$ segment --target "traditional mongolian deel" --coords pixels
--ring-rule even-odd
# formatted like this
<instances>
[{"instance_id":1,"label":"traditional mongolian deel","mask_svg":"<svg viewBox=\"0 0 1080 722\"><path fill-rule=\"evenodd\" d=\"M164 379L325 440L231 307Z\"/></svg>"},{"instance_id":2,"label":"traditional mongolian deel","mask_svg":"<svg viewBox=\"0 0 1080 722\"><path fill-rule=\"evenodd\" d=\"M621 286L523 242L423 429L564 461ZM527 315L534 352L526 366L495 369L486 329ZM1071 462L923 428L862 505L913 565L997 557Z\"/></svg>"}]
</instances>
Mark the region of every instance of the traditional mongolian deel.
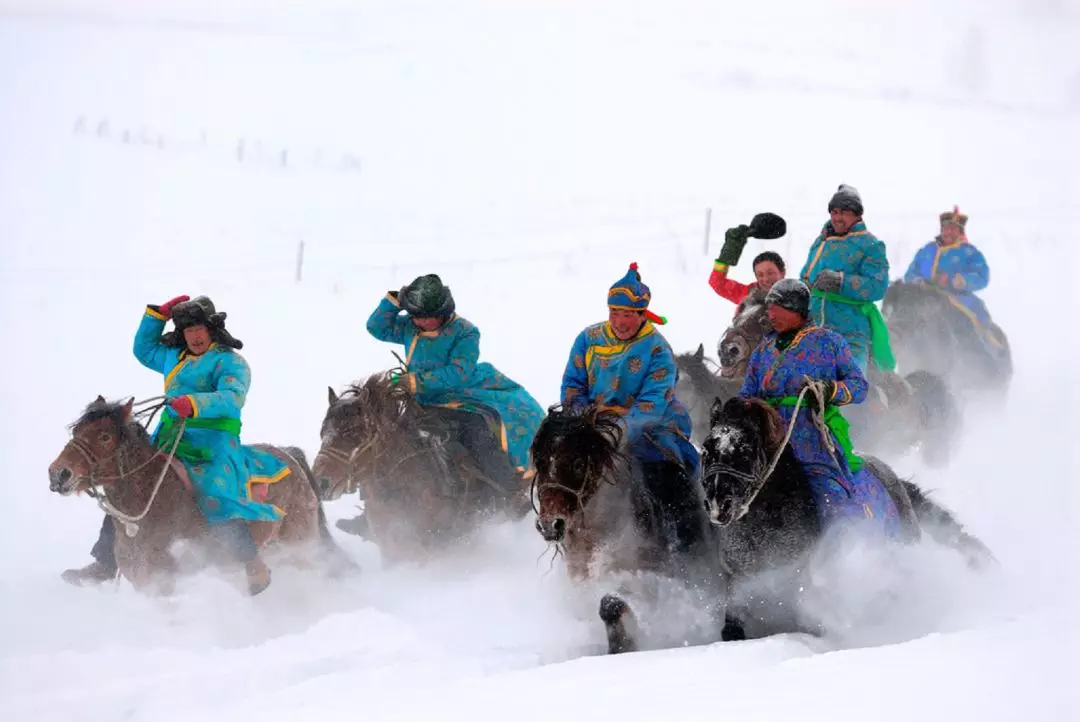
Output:
<instances>
[{"instance_id":1,"label":"traditional mongolian deel","mask_svg":"<svg viewBox=\"0 0 1080 722\"><path fill-rule=\"evenodd\" d=\"M884 244L866 229L865 223L859 221L852 226L848 233L841 236L832 235L832 225L828 221L811 247L807 261L799 276L811 289L819 274L826 270L842 273L842 284L838 293L824 293L814 290L811 304L811 319L814 323L835 331L847 340L856 363L865 372L869 360L872 342L883 356L889 355L886 327L874 302L883 299L888 286L889 265ZM894 364L891 358L877 358L878 365L890 370ZM875 324L873 313L880 322Z\"/></svg>"},{"instance_id":2,"label":"traditional mongolian deel","mask_svg":"<svg viewBox=\"0 0 1080 722\"><path fill-rule=\"evenodd\" d=\"M790 423L795 408L782 401L798 395L805 376L815 380L835 381L836 389L831 405L838 406L861 402L867 394L868 382L854 362L849 347L841 336L827 329L809 325L795 333L793 339L788 335L769 334L751 357L740 396L759 398L775 404L785 423ZM836 446L835 458L825 445L820 432L811 419L811 410L804 405L800 410L789 442L795 457L804 466L823 521L827 524L843 519L879 520L889 535L899 533L899 512L882 484L864 468L853 474L834 432L829 431Z\"/></svg>"},{"instance_id":3,"label":"traditional mongolian deel","mask_svg":"<svg viewBox=\"0 0 1080 722\"><path fill-rule=\"evenodd\" d=\"M251 485L277 482L290 473L288 466L270 453L240 444L241 412L250 384L250 369L243 357L230 347L215 343L202 355L194 356L182 348L171 347L160 341L167 319L152 308L147 308L135 337L133 353L143 365L164 375L165 394L170 397L188 396L195 413L188 420L175 454L186 466L195 489L198 506L211 524L237 519L253 521L272 521L282 518L283 512L275 506L253 500ZM157 446L171 449L180 420L169 407L164 407L161 421L153 434Z\"/></svg>"},{"instance_id":4,"label":"traditional mongolian deel","mask_svg":"<svg viewBox=\"0 0 1080 722\"><path fill-rule=\"evenodd\" d=\"M368 332L378 340L405 346L407 374L403 380L420 404L465 410L483 415L489 422L514 466L521 472L528 468L529 448L543 418L544 410L524 388L504 375L489 363L479 361L480 332L472 323L454 314L439 329L429 332L421 331L403 312L397 300L388 294L379 304L366 323Z\"/></svg>"},{"instance_id":5,"label":"traditional mongolian deel","mask_svg":"<svg viewBox=\"0 0 1080 722\"><path fill-rule=\"evenodd\" d=\"M904 280L910 282L922 280L941 290L955 307L973 323L983 339L992 349L1000 350L1004 347L994 334L990 316L983 301L975 294L988 286L990 272L983 254L963 237L959 242L944 246L936 240L927 244L917 252L905 274ZM937 281L941 275L947 276L947 286L941 286Z\"/></svg>"},{"instance_id":6,"label":"traditional mongolian deel","mask_svg":"<svg viewBox=\"0 0 1080 722\"><path fill-rule=\"evenodd\" d=\"M651 321L646 321L639 332L632 340L622 341L617 338L608 322L593 325L581 332L575 340L562 380L561 397L564 407L571 408L591 402L622 412L631 454L645 462L671 461L681 464L689 475L696 476L699 465L699 454L690 441L691 423L688 411L675 397L676 365L673 353L667 341L659 334Z\"/></svg>"}]
</instances>

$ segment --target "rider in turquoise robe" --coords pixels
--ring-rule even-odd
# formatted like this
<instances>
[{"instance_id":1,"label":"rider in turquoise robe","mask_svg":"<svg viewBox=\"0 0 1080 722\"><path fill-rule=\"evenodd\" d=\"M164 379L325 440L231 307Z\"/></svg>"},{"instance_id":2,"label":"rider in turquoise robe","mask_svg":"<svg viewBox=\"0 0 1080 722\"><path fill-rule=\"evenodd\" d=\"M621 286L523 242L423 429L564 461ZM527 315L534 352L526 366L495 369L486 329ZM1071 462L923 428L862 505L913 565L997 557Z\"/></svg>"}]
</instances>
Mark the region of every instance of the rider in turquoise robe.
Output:
<instances>
[{"instance_id":1,"label":"rider in turquoise robe","mask_svg":"<svg viewBox=\"0 0 1080 722\"><path fill-rule=\"evenodd\" d=\"M888 286L889 266L884 243L871 233L862 219L863 209L861 198L854 188L843 184L829 202L830 219L813 243L799 276L812 290L810 318L816 324L835 331L845 338L857 365L865 374L871 357L881 371L893 371L895 365L888 339L888 331L875 302L883 299Z\"/></svg>"},{"instance_id":2,"label":"rider in turquoise robe","mask_svg":"<svg viewBox=\"0 0 1080 722\"><path fill-rule=\"evenodd\" d=\"M176 455L186 466L196 491L196 502L211 525L234 519L253 521L273 521L282 518L282 511L273 505L257 501L252 496L252 484L275 483L290 473L288 466L268 451L245 445L240 442L241 414L251 382L250 368L238 351L240 344L225 332L202 354L195 356L182 346L171 344L162 335L167 319L152 305L146 309L135 337L133 352L141 364L164 376L164 393L168 398L187 397L194 413L188 418ZM180 416L167 405L152 438L159 447L170 449Z\"/></svg>"},{"instance_id":3,"label":"rider in turquoise robe","mask_svg":"<svg viewBox=\"0 0 1080 722\"><path fill-rule=\"evenodd\" d=\"M480 331L469 321L456 314L452 294L437 275L421 276L399 292L390 292L380 302L366 323L368 332L378 340L403 345L405 349L405 374L400 378L421 405L465 412L465 419L483 420L495 446L488 445L481 423L478 433L472 433L473 426L466 422L464 445L474 454L483 471L497 483L510 485L512 491L518 491L516 481L529 473L529 449L544 415L543 408L522 386L506 376L489 363L479 361ZM432 319L432 330L425 330L418 325L427 323L426 319Z\"/></svg>"}]
</instances>

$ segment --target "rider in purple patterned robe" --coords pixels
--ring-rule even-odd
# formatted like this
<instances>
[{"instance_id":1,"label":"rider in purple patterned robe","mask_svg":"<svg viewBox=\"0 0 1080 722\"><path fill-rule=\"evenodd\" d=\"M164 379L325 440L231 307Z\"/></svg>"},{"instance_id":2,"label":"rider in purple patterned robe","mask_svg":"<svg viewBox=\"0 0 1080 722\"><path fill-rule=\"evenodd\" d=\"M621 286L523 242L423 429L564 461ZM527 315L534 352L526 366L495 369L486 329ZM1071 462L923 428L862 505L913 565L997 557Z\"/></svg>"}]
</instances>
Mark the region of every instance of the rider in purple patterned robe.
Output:
<instances>
[{"instance_id":1,"label":"rider in purple patterned robe","mask_svg":"<svg viewBox=\"0 0 1080 722\"><path fill-rule=\"evenodd\" d=\"M775 406L786 423L790 423L795 410L794 401L810 380L824 382L825 400L824 419L835 450L830 451L812 417L818 401L812 393L807 393L791 434L790 445L797 460L803 465L823 522L827 525L843 520L868 520L878 523L887 534L894 535L900 531L898 510L883 485L850 450L850 443L846 438L847 424L836 407L863 401L867 393L868 382L853 358L850 348L842 335L809 323L810 290L798 279L784 279L776 283L767 296L770 320L777 331L769 334L752 354L740 396L760 398Z\"/></svg>"}]
</instances>

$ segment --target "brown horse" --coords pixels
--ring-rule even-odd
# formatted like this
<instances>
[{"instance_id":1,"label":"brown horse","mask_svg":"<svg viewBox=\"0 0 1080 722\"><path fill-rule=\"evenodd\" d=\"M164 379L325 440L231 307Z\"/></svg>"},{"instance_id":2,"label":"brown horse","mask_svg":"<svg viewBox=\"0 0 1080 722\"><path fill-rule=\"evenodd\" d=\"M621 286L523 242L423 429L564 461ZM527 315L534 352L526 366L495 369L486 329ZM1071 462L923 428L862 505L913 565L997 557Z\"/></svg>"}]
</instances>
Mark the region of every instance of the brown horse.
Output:
<instances>
[{"instance_id":1,"label":"brown horse","mask_svg":"<svg viewBox=\"0 0 1080 722\"><path fill-rule=\"evenodd\" d=\"M133 399L124 404L108 402L99 396L72 426L72 437L49 467L50 489L64 496L86 492L96 497L116 528L114 548L118 572L141 591L171 592L182 566L172 550L176 541L190 541L212 560L227 566L231 560L208 532L207 523L195 503L192 485L184 464L167 452L156 447L141 424L132 418ZM311 566L321 556L337 573L353 565L332 540L314 486L314 479L300 449L259 445L287 464L291 473L275 483L253 485L251 495L281 508L286 514L280 521L251 523L252 535L258 547L279 547L298 566Z\"/></svg>"},{"instance_id":2,"label":"brown horse","mask_svg":"<svg viewBox=\"0 0 1080 722\"><path fill-rule=\"evenodd\" d=\"M386 373L376 373L360 385L352 385L340 396L328 388L329 405L321 427L322 446L314 461L314 472L323 500L336 500L346 493L359 492L364 504L365 535L377 544L386 561L418 561L444 549L448 543L464 540L484 522L500 518L521 519L528 510L527 488L523 484L519 494L510 494L481 472L471 453L455 440L456 411L420 405L402 386L392 384Z\"/></svg>"},{"instance_id":3,"label":"brown horse","mask_svg":"<svg viewBox=\"0 0 1080 722\"><path fill-rule=\"evenodd\" d=\"M621 453L622 429L618 414L591 405L582 409L552 408L541 425L531 448L536 467L535 488L539 504L536 528L543 538L565 556L569 577L579 584L622 576L630 582L601 598L599 614L606 628L609 652L616 653L641 649L648 638L650 646L715 641L721 637L725 592L715 535L705 514L703 493L696 482L681 506L686 517L680 519L649 491L640 473L635 473L633 461ZM660 581L673 581L684 588L695 602L693 610L657 609L665 619L667 629L650 628L624 597L641 594L655 606ZM678 549L671 529L677 524L693 524L701 529L701 542L688 549ZM643 580L647 583L644 589L633 588ZM703 611L704 616L695 620L693 612Z\"/></svg>"}]
</instances>

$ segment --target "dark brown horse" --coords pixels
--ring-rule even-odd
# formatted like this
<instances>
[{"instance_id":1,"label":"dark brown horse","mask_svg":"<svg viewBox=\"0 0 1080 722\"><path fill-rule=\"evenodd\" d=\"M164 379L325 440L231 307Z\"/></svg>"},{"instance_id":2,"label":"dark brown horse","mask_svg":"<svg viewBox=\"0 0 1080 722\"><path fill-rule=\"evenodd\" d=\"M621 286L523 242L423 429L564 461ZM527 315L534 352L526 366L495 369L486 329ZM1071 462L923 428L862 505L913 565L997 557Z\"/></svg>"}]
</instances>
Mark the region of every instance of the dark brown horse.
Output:
<instances>
[{"instance_id":1,"label":"dark brown horse","mask_svg":"<svg viewBox=\"0 0 1080 722\"><path fill-rule=\"evenodd\" d=\"M112 404L99 396L72 426L72 437L49 467L50 490L65 496L86 492L95 496L116 527L114 550L119 573L141 591L171 592L182 566L172 550L176 541L189 540L211 559L228 566L231 559L208 533L206 521L197 507L189 477L184 464L153 444L145 429L132 418L133 401ZM336 573L353 566L333 542L302 450L258 444L288 465L291 473L273 484L253 484L252 495L282 509L286 514L280 521L251 523L252 535L258 546L279 548L290 561L305 568L328 562Z\"/></svg>"},{"instance_id":2,"label":"dark brown horse","mask_svg":"<svg viewBox=\"0 0 1080 722\"><path fill-rule=\"evenodd\" d=\"M470 452L454 441L453 413L419 404L402 386L392 384L386 373L377 373L338 396L331 387L328 391L329 405L321 427L322 444L313 466L323 500L335 500L347 493L358 492L364 503L365 535L376 543L387 561L417 561L443 550L447 544L465 539L485 521L506 518L521 519L528 510L527 484L523 482L519 494L510 494L480 471Z\"/></svg>"},{"instance_id":3,"label":"dark brown horse","mask_svg":"<svg viewBox=\"0 0 1080 722\"><path fill-rule=\"evenodd\" d=\"M941 377L928 371L914 369L901 380L896 374L886 376L872 368L868 374L870 388L867 401L846 407L845 414L851 423L852 440L858 448L878 456L904 453L918 446L924 463L939 468L947 463L962 424L962 415L957 399ZM750 357L769 330L766 305L762 303L745 303L743 309L723 335L718 346L721 365L717 383L726 393L718 393L715 397L725 401L738 393L746 373ZM705 366L705 360L694 361L688 356L680 364L680 373L701 375L701 369L694 371L691 366ZM699 426L695 417L694 440L707 433L708 425ZM695 387L708 388L704 382L697 382Z\"/></svg>"},{"instance_id":4,"label":"dark brown horse","mask_svg":"<svg viewBox=\"0 0 1080 722\"><path fill-rule=\"evenodd\" d=\"M899 365L907 371L920 370L935 374L945 379L964 396L978 396L992 401L1004 399L1013 373L1011 352L1006 335L996 324L981 331L946 291L927 284L897 280L890 285L883 300L882 311L889 329L891 341Z\"/></svg>"},{"instance_id":5,"label":"dark brown horse","mask_svg":"<svg viewBox=\"0 0 1080 722\"><path fill-rule=\"evenodd\" d=\"M634 472L633 462L619 451L622 438L620 416L592 405L581 409L551 408L533 441L532 452L536 468L535 487L539 505L536 527L541 536L565 556L569 577L580 584L597 581L603 583L622 577L625 581L616 592L603 595L599 612L607 633L609 652L616 653L652 646L714 641L721 636L726 591L714 537L704 510L704 498L696 479L683 506L690 518L678 519L650 493L640 474ZM696 611L704 613L697 619L687 610L659 609L667 624L667 629L648 628L639 609L632 609L628 597L641 595L656 606L657 584L647 584L644 590L635 588L643 580L672 581L689 591ZM702 543L681 551L673 541L674 524L696 524L701 530Z\"/></svg>"}]
</instances>

